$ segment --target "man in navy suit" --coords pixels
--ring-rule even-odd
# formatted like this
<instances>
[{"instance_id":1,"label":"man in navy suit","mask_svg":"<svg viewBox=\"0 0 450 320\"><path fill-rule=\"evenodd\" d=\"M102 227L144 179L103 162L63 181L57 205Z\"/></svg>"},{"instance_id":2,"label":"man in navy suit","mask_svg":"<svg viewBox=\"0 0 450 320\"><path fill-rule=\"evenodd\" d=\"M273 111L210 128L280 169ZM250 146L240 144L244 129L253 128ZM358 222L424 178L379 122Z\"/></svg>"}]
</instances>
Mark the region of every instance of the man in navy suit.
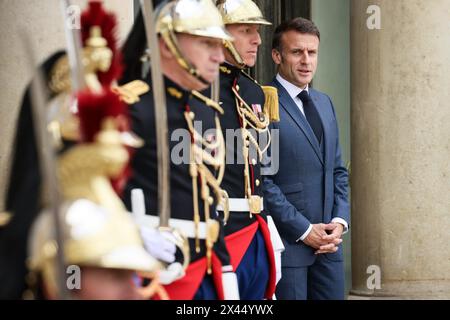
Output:
<instances>
[{"instance_id":1,"label":"man in navy suit","mask_svg":"<svg viewBox=\"0 0 450 320\"><path fill-rule=\"evenodd\" d=\"M282 278L278 284L276 293L277 299L344 299L344 277L343 254L341 246L341 235L348 230L349 213L348 192L348 172L342 163L337 120L333 105L329 96L313 89L309 85L317 69L320 34L313 22L302 18L296 18L278 25L275 31L272 47L272 58L278 66L278 73L272 83L278 90L280 109L280 122L272 124L272 129L279 129L279 157L270 156L279 159L279 171L267 174L264 179L264 193L265 205L275 222L286 248L282 256Z\"/></svg>"}]
</instances>

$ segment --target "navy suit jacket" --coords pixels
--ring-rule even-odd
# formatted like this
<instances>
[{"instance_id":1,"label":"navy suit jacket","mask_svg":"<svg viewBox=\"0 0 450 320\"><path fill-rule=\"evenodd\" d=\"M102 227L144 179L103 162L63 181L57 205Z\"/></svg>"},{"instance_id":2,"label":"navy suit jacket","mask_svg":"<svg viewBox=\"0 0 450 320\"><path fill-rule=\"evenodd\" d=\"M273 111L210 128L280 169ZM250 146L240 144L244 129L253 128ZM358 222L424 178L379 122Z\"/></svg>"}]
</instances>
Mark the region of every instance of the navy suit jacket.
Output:
<instances>
[{"instance_id":1,"label":"navy suit jacket","mask_svg":"<svg viewBox=\"0 0 450 320\"><path fill-rule=\"evenodd\" d=\"M321 118L324 134L324 138L320 145L306 119L288 93L275 78L271 84L277 88L279 97L280 121L272 124L272 129L279 129L279 168L277 172L264 177L264 191L265 207L272 216L278 229L286 249L282 256L282 267L303 267L313 264L315 260L314 249L304 244L301 240L297 241L307 230L310 224L323 223L329 223L334 217L339 217L349 223L348 180L348 172L342 163L337 120L331 99L325 94L310 88L309 92ZM343 261L342 247L335 253L326 255L330 260ZM272 159L274 155L268 154Z\"/></svg>"}]
</instances>

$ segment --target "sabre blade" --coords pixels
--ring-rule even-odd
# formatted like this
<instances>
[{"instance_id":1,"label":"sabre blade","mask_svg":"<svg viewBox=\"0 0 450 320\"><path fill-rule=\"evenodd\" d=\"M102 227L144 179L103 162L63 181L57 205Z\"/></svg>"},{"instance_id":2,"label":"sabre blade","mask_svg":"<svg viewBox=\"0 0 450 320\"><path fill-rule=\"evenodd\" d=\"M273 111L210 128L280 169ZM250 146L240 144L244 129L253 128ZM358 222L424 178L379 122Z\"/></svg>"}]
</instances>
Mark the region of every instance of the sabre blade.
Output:
<instances>
[{"instance_id":1,"label":"sabre blade","mask_svg":"<svg viewBox=\"0 0 450 320\"><path fill-rule=\"evenodd\" d=\"M149 0L141 0L141 6L143 10L143 15L147 41L151 54L151 76L154 94L153 95L155 110L157 149L158 183L158 212L160 219L160 227L169 227L169 220L171 215L170 208L170 168L168 142L168 132L167 115L165 91L162 72L160 68L161 62L158 42L158 38L156 32L156 21L153 6L153 1Z\"/></svg>"},{"instance_id":2,"label":"sabre blade","mask_svg":"<svg viewBox=\"0 0 450 320\"><path fill-rule=\"evenodd\" d=\"M49 205L53 217L53 221L55 229L55 239L57 246L56 260L57 272L57 287L60 299L69 299L70 296L66 286L66 277L64 255L64 241L61 230L60 211L61 201L56 173L57 165L55 151L51 142L51 138L47 129L46 110L45 88L42 74L40 69L37 69L33 77L30 90L31 94L30 98L32 110L34 127L37 145L37 150L41 174L43 182L41 185L41 190L47 190ZM34 70L36 63L33 53L36 52L29 36L25 32L21 32L21 36L23 42L25 55L30 69Z\"/></svg>"}]
</instances>

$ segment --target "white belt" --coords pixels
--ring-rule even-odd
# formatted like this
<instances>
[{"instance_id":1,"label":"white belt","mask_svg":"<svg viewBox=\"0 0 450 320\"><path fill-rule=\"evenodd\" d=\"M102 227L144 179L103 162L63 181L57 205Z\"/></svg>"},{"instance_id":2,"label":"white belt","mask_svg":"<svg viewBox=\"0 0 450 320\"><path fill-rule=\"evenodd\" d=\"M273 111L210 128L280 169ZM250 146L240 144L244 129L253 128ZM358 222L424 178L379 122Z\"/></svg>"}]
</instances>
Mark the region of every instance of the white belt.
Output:
<instances>
[{"instance_id":1,"label":"white belt","mask_svg":"<svg viewBox=\"0 0 450 320\"><path fill-rule=\"evenodd\" d=\"M136 223L140 226L145 226L153 228L158 228L160 219L158 216L149 215L145 214L145 206L144 197L142 189L133 189L131 193L132 207L133 216ZM169 226L173 228L177 229L185 236L189 238L196 238L196 236L200 239L206 239L206 230L207 230L205 222L198 222L198 235L196 235L195 229L195 225L194 221L178 219L170 218L169 221Z\"/></svg>"},{"instance_id":2,"label":"white belt","mask_svg":"<svg viewBox=\"0 0 450 320\"><path fill-rule=\"evenodd\" d=\"M229 211L232 212L250 212L249 203L248 199L246 198L230 198L228 199L229 205ZM215 208L219 211L224 211L223 206L220 204ZM264 209L263 204L263 199L261 196L261 211Z\"/></svg>"},{"instance_id":3,"label":"white belt","mask_svg":"<svg viewBox=\"0 0 450 320\"><path fill-rule=\"evenodd\" d=\"M183 235L189 238L196 238L195 227L195 222L188 220L177 219L171 218L169 221L169 226L180 231ZM160 219L158 216L148 215L141 215L139 216L135 216L136 223L140 226L144 226L152 228L158 228ZM206 239L206 222L199 222L198 227L198 239Z\"/></svg>"}]
</instances>

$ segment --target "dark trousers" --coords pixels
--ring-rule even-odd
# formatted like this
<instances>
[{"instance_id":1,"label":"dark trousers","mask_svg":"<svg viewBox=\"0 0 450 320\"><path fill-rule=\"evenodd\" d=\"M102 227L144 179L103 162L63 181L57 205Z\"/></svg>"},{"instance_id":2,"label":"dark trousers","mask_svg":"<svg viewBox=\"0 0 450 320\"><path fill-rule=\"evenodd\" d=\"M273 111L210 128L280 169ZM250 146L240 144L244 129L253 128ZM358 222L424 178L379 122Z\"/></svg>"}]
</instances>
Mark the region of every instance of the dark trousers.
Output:
<instances>
[{"instance_id":1,"label":"dark trousers","mask_svg":"<svg viewBox=\"0 0 450 320\"><path fill-rule=\"evenodd\" d=\"M304 267L282 267L282 279L278 282L276 290L276 297L280 300L341 300L345 298L344 287L344 265L343 261L333 261L329 259L324 255L320 253L317 257L313 265Z\"/></svg>"},{"instance_id":2,"label":"dark trousers","mask_svg":"<svg viewBox=\"0 0 450 320\"><path fill-rule=\"evenodd\" d=\"M211 275L205 275L199 288L194 296L193 300L217 300L217 294L215 286Z\"/></svg>"},{"instance_id":3,"label":"dark trousers","mask_svg":"<svg viewBox=\"0 0 450 320\"><path fill-rule=\"evenodd\" d=\"M256 233L249 246L236 271L239 286L240 298L242 300L260 300L264 299L264 295L266 290L269 279L269 262L264 239L262 233L258 230Z\"/></svg>"}]
</instances>

